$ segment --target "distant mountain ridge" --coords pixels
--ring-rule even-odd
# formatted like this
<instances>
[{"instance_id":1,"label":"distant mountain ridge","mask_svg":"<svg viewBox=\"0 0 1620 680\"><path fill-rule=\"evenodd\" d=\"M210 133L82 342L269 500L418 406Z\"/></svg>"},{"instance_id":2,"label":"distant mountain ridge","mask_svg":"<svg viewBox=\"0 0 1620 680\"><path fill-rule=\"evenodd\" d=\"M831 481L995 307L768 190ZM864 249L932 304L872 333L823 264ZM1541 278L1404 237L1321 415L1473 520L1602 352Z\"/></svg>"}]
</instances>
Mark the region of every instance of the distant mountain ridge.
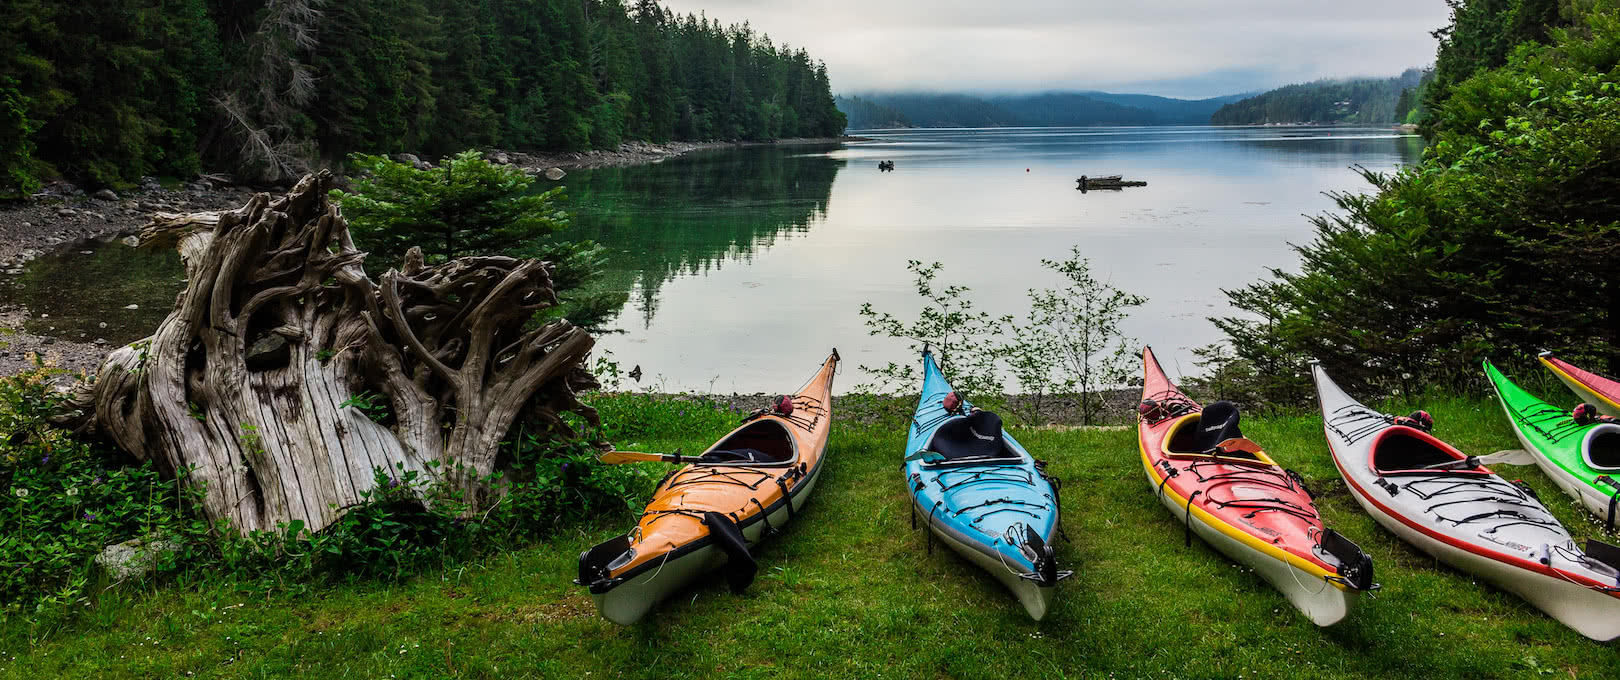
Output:
<instances>
[{"instance_id":1,"label":"distant mountain ridge","mask_svg":"<svg viewBox=\"0 0 1620 680\"><path fill-rule=\"evenodd\" d=\"M1195 100L1189 100L1141 94L1119 94L1096 91L1075 92L1054 91L1034 94L981 97L957 93L869 93L839 97L836 104L849 118L851 129L897 127L978 127L1132 125L1209 125L1210 116L1223 106L1250 96L1243 94Z\"/></svg>"}]
</instances>

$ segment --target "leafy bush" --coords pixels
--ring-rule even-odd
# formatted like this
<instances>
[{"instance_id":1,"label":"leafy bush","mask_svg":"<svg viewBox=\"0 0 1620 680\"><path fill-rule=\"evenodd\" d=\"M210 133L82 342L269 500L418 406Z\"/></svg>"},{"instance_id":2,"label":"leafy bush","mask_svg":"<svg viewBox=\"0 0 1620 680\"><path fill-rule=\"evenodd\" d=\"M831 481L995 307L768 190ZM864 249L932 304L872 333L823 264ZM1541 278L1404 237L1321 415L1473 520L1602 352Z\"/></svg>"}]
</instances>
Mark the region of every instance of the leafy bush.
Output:
<instances>
[{"instance_id":1,"label":"leafy bush","mask_svg":"<svg viewBox=\"0 0 1620 680\"><path fill-rule=\"evenodd\" d=\"M626 293L584 290L585 285L599 272L605 261L605 251L593 242L558 242L547 238L568 226L570 216L557 205L566 199L563 186L544 191L533 191L534 179L519 168L489 162L475 149L444 158L439 168L420 169L379 156L359 154L350 157L357 172L351 191L333 190L331 199L342 207L358 247L370 253L377 269L400 261L411 247L420 247L429 265L464 256L498 255L540 259L551 263L552 284L564 304L545 312L549 316L567 316L574 324L590 329L610 320L623 305Z\"/></svg>"},{"instance_id":2,"label":"leafy bush","mask_svg":"<svg viewBox=\"0 0 1620 680\"><path fill-rule=\"evenodd\" d=\"M979 406L1005 408L1031 425L1045 417L1044 407L1052 396L1075 395L1080 422L1089 423L1103 407L1098 393L1129 381L1133 340L1121 335L1120 326L1130 309L1144 304L1147 299L1120 290L1092 275L1090 264L1076 245L1064 261L1041 259L1041 266L1059 275L1065 283L1058 289L1029 289L1030 311L1022 324L1009 315L996 317L975 308L969 288L959 285L937 286L942 264L908 263L917 292L925 302L915 321L905 322L866 303L860 309L870 335L909 340L911 352L920 352L925 343L934 349L942 372L952 386L970 395ZM878 384L857 386L856 392L907 392L918 387L922 378L915 364L890 362L880 367L859 367L878 380ZM1003 377L1010 374L1022 391L1022 399L1005 399ZM886 408L893 404L878 398L873 403Z\"/></svg>"},{"instance_id":3,"label":"leafy bush","mask_svg":"<svg viewBox=\"0 0 1620 680\"><path fill-rule=\"evenodd\" d=\"M569 216L555 205L565 198L561 187L542 192L530 191L534 179L518 168L490 163L477 150L468 150L444 159L440 168L420 169L380 156L357 154L350 158L357 173L352 179L353 191L333 190L332 199L341 205L359 247L388 262L396 262L413 246L421 247L429 263L443 262L463 255L502 255L525 256L541 238L567 227Z\"/></svg>"},{"instance_id":4,"label":"leafy bush","mask_svg":"<svg viewBox=\"0 0 1620 680\"><path fill-rule=\"evenodd\" d=\"M1043 259L1040 265L1064 277L1064 286L1058 289L1030 290L1031 309L1027 326L1017 328L1014 342L1001 349L1026 392L1078 393L1081 424L1089 424L1103 407L1097 391L1127 383L1135 368L1135 340L1124 336L1119 328L1130 310L1147 302L1144 297L1122 291L1092 275L1089 261L1082 256L1078 246L1073 246L1069 258L1062 261Z\"/></svg>"},{"instance_id":5,"label":"leafy bush","mask_svg":"<svg viewBox=\"0 0 1620 680\"><path fill-rule=\"evenodd\" d=\"M958 285L937 286L936 280L944 266L937 262L926 265L913 259L906 266L913 275L915 290L925 303L915 321L905 322L886 312L878 312L871 303L863 304L860 311L870 335L909 340L908 348L913 355L919 354L926 344L935 354L941 370L953 386L967 393L987 397L1002 395L1003 384L997 364L1000 355L998 341L1001 332L1013 322L1010 316L994 317L976 308L969 287ZM876 391L909 391L920 385L922 377L914 360L901 364L892 362L876 367L861 365L860 369L878 381Z\"/></svg>"},{"instance_id":6,"label":"leafy bush","mask_svg":"<svg viewBox=\"0 0 1620 680\"><path fill-rule=\"evenodd\" d=\"M93 559L108 545L142 537L167 541L180 550L208 532L193 510L195 496L174 479L162 476L149 462L131 466L116 453L78 440L48 423L48 417L64 406L64 397L49 382L59 372L41 364L31 371L0 379L0 622L18 617L35 621L50 621L87 604L100 578ZM173 563L175 555L159 555L159 568Z\"/></svg>"}]
</instances>

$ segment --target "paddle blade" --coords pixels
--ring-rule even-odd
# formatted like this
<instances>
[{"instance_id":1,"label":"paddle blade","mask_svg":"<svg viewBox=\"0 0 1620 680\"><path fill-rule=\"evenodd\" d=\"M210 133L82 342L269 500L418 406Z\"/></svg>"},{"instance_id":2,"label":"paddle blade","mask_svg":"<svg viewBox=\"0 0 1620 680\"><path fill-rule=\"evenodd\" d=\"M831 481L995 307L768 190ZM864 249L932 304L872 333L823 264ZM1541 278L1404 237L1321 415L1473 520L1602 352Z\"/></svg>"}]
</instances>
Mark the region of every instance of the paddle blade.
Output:
<instances>
[{"instance_id":1,"label":"paddle blade","mask_svg":"<svg viewBox=\"0 0 1620 680\"><path fill-rule=\"evenodd\" d=\"M679 454L672 455L624 451L609 451L600 454L599 459L602 463L617 464L643 462L679 462Z\"/></svg>"},{"instance_id":2,"label":"paddle blade","mask_svg":"<svg viewBox=\"0 0 1620 680\"><path fill-rule=\"evenodd\" d=\"M1533 456L1527 451L1523 449L1511 449L1499 451L1479 457L1479 461L1483 464L1489 465L1504 464L1509 465L1526 466L1535 464Z\"/></svg>"},{"instance_id":3,"label":"paddle blade","mask_svg":"<svg viewBox=\"0 0 1620 680\"><path fill-rule=\"evenodd\" d=\"M1264 450L1255 442L1246 438L1230 438L1223 441L1216 446L1217 450L1223 452L1243 452L1253 454L1259 454Z\"/></svg>"}]
</instances>

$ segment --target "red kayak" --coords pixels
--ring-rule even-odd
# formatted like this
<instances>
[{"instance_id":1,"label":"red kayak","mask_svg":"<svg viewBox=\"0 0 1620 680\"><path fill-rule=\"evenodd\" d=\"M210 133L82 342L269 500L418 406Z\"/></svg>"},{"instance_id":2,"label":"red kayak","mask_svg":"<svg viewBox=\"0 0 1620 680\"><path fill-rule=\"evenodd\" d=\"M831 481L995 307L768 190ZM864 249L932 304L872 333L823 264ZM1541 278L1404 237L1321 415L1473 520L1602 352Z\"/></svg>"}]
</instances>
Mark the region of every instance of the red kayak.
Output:
<instances>
[{"instance_id":1,"label":"red kayak","mask_svg":"<svg viewBox=\"0 0 1620 680\"><path fill-rule=\"evenodd\" d=\"M1343 619L1350 612L1356 593L1373 588L1372 560L1351 541L1325 527L1300 476L1277 465L1257 443L1242 437L1236 405L1222 400L1204 408L1186 396L1168 379L1149 347L1144 349L1144 396L1139 408L1139 446L1148 479L1160 499L1187 528L1188 542L1194 533L1227 556L1253 568L1318 626L1329 626Z\"/></svg>"},{"instance_id":2,"label":"red kayak","mask_svg":"<svg viewBox=\"0 0 1620 680\"><path fill-rule=\"evenodd\" d=\"M1604 415L1620 417L1620 381L1577 367L1554 356L1552 352L1543 352L1540 356L1540 361L1549 369L1573 392L1584 402L1594 406Z\"/></svg>"}]
</instances>

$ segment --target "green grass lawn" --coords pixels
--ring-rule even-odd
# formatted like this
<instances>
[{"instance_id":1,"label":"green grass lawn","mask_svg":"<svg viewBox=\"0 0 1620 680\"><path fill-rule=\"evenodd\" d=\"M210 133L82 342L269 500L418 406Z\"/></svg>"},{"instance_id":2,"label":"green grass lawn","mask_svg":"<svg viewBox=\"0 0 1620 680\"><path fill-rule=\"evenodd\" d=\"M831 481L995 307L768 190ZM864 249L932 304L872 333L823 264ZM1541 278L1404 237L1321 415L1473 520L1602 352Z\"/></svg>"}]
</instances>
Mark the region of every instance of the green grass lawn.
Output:
<instances>
[{"instance_id":1,"label":"green grass lawn","mask_svg":"<svg viewBox=\"0 0 1620 680\"><path fill-rule=\"evenodd\" d=\"M1333 629L1318 629L1254 574L1199 543L1183 547L1183 529L1154 498L1139 463L1133 431L1013 430L1063 481L1063 523L1072 541L1057 544L1063 568L1075 569L1045 621L1038 624L988 575L938 545L927 554L923 534L908 522L908 500L898 471L904 433L899 425L835 424L826 472L809 504L786 533L756 549L762 569L749 591L733 596L718 575L674 596L635 627L619 627L599 619L585 590L571 584L578 552L631 526L627 516L402 584L329 587L310 595L246 599L225 588L112 589L70 626L38 640L15 628L0 636L0 677L600 677L609 678L920 677L924 678L1215 677L1616 677L1616 649L1589 641L1513 597L1435 562L1384 531L1356 505L1333 468L1316 415L1251 419L1244 432L1309 481L1325 519L1373 555L1382 588ZM1437 418L1436 434L1472 453L1518 446L1495 403L1480 399L1424 404ZM641 450L700 450L735 420L695 412L677 439L649 433L634 444ZM1602 530L1534 468L1501 467L1500 472L1529 481L1579 538Z\"/></svg>"}]
</instances>

